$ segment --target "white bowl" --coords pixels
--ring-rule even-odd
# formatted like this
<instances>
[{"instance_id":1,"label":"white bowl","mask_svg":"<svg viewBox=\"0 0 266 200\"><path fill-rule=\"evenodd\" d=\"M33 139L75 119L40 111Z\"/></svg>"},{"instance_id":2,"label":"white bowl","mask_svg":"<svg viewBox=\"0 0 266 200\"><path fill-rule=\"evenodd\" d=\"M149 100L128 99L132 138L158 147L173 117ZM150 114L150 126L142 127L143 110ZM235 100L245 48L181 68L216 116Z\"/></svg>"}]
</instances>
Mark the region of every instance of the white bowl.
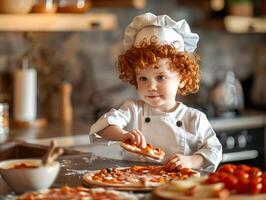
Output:
<instances>
[{"instance_id":1,"label":"white bowl","mask_svg":"<svg viewBox=\"0 0 266 200\"><path fill-rule=\"evenodd\" d=\"M41 159L17 159L15 160L8 160L0 162L0 173L5 181L10 187L12 189L18 194L25 193L23 192L29 191L33 191L37 190L46 189L50 187L52 185L56 178L59 172L60 168L60 163L56 161L47 166L42 166L41 163ZM32 165L37 166L39 167L33 168L28 168L14 169L13 167L16 165L22 164L23 163L27 165Z\"/></svg>"},{"instance_id":2,"label":"white bowl","mask_svg":"<svg viewBox=\"0 0 266 200\"><path fill-rule=\"evenodd\" d=\"M34 2L34 0L0 0L0 13L10 13L19 14L28 13L31 9L32 6Z\"/></svg>"}]
</instances>

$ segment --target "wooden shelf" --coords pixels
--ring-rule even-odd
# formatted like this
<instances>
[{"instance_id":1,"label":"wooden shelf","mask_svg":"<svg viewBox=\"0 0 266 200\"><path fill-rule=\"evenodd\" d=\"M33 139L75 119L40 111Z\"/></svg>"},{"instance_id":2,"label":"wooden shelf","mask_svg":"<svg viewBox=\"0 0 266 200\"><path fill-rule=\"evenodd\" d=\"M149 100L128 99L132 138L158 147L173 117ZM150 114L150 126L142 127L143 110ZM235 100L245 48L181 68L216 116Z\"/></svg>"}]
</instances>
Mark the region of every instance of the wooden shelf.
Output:
<instances>
[{"instance_id":1,"label":"wooden shelf","mask_svg":"<svg viewBox=\"0 0 266 200\"><path fill-rule=\"evenodd\" d=\"M86 31L101 30L105 31L109 30L113 30L117 28L117 17L112 14L0 14L0 31Z\"/></svg>"},{"instance_id":2,"label":"wooden shelf","mask_svg":"<svg viewBox=\"0 0 266 200\"><path fill-rule=\"evenodd\" d=\"M147 4L147 0L110 0L92 0L92 6L93 8L104 7L111 7L116 8L121 7L119 8L130 7L130 8L132 7L140 10L145 8L146 4Z\"/></svg>"},{"instance_id":3,"label":"wooden shelf","mask_svg":"<svg viewBox=\"0 0 266 200\"><path fill-rule=\"evenodd\" d=\"M224 20L225 29L230 32L235 33L266 33L266 18L245 17L240 16L226 16Z\"/></svg>"}]
</instances>

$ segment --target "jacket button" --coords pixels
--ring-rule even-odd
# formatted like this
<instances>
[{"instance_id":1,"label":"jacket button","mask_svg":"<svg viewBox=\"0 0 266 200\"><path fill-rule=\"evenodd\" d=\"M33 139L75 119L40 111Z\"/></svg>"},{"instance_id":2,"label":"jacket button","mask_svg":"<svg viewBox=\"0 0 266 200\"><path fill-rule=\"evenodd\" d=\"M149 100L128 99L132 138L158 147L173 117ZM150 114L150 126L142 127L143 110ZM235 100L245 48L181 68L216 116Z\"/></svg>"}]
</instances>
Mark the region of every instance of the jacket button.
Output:
<instances>
[{"instance_id":1,"label":"jacket button","mask_svg":"<svg viewBox=\"0 0 266 200\"><path fill-rule=\"evenodd\" d=\"M148 117L146 117L145 120L146 123L148 123L152 120Z\"/></svg>"},{"instance_id":2,"label":"jacket button","mask_svg":"<svg viewBox=\"0 0 266 200\"><path fill-rule=\"evenodd\" d=\"M178 127L181 127L182 125L182 121L179 121L179 119L176 123L177 128Z\"/></svg>"}]
</instances>

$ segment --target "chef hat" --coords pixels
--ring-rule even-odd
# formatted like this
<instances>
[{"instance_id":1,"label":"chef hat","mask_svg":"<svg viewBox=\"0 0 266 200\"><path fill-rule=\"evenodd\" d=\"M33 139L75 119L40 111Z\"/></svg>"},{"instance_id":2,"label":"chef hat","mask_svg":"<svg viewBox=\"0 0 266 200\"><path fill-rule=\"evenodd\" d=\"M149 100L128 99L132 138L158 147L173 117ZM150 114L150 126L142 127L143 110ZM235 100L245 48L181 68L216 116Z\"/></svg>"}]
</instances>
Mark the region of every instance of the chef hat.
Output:
<instances>
[{"instance_id":1,"label":"chef hat","mask_svg":"<svg viewBox=\"0 0 266 200\"><path fill-rule=\"evenodd\" d=\"M157 16L151 13L147 13L142 15L136 16L126 29L124 35L124 42L123 40L124 49L127 50L133 46L138 47L142 42L145 37L148 43L152 37L156 36L158 44L170 44L174 46L177 50L182 51L192 52L196 49L199 38L198 34L192 33L188 24L184 19L176 22L166 15Z\"/></svg>"}]
</instances>

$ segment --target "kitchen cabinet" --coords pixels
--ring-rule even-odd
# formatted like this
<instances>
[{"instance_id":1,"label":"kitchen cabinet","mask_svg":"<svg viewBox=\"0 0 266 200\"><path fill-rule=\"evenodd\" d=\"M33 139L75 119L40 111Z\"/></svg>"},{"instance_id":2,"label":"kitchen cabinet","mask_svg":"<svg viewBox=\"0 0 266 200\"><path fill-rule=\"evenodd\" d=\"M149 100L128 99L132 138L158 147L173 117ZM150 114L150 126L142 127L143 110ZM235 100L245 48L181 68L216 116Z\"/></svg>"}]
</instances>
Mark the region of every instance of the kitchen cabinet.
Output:
<instances>
[{"instance_id":1,"label":"kitchen cabinet","mask_svg":"<svg viewBox=\"0 0 266 200\"><path fill-rule=\"evenodd\" d=\"M117 28L117 17L112 14L0 14L0 31L60 31L84 31L103 30L101 31L113 30Z\"/></svg>"}]
</instances>

